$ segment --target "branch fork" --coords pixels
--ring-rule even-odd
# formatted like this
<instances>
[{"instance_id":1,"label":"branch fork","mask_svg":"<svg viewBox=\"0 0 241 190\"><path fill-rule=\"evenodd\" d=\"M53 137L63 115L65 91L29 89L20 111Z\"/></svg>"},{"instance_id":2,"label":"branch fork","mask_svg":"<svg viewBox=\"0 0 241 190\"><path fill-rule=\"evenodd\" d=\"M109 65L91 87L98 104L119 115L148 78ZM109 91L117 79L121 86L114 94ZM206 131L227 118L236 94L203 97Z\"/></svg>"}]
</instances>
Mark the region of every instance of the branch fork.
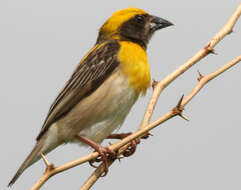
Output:
<instances>
[{"instance_id":1,"label":"branch fork","mask_svg":"<svg viewBox=\"0 0 241 190\"><path fill-rule=\"evenodd\" d=\"M54 164L50 163L47 159L43 153L41 153L41 156L46 166L45 172L43 173L47 173L51 171L55 168Z\"/></svg>"},{"instance_id":2,"label":"branch fork","mask_svg":"<svg viewBox=\"0 0 241 190\"><path fill-rule=\"evenodd\" d=\"M191 67L199 61L206 56L211 53L215 53L214 48L224 37L232 32L233 28L241 14L241 3L235 11L228 21L223 27L209 42L206 46L199 51L190 59L169 75L165 78L159 82L154 80L152 85L153 93L147 108L141 124L139 128L136 132L113 144L109 146L110 149L118 152L117 155L121 156L132 140L144 136L152 129L158 126L164 122L177 115L188 121L188 120L182 113L185 107L202 88L204 85L241 61L241 55L237 57L216 71L208 75L204 76L199 72L198 84L194 87L192 91L184 98L184 94L180 99L177 104L173 109L162 116L156 120L150 123L151 117L154 110L159 97L161 93L167 86ZM30 190L38 190L50 177L54 175L98 157L99 153L93 152L95 153L90 154L71 162L58 167L54 167L54 165L50 164L44 155L41 155L45 163L47 168L43 175L35 185ZM80 190L86 190L90 189L93 185L101 176L104 170L104 164L102 163L92 174L81 187ZM108 167L115 161L109 159L107 161Z\"/></svg>"}]
</instances>

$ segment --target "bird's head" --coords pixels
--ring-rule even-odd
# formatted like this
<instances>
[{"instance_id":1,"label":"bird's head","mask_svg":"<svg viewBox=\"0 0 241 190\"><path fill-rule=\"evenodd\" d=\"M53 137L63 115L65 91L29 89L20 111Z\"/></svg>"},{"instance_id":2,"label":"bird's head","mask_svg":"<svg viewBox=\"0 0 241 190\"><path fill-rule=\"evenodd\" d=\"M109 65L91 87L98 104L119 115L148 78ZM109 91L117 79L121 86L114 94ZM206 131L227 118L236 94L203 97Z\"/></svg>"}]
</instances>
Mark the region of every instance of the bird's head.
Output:
<instances>
[{"instance_id":1,"label":"bird's head","mask_svg":"<svg viewBox=\"0 0 241 190\"><path fill-rule=\"evenodd\" d=\"M99 31L99 35L96 43L100 43L106 40L116 39L117 40L124 40L131 41L135 42L139 44L143 47L146 48L147 45L154 32L160 29L173 25L172 23L164 19L149 14L143 10L142 9L134 8L128 8L117 11L103 24Z\"/></svg>"}]
</instances>

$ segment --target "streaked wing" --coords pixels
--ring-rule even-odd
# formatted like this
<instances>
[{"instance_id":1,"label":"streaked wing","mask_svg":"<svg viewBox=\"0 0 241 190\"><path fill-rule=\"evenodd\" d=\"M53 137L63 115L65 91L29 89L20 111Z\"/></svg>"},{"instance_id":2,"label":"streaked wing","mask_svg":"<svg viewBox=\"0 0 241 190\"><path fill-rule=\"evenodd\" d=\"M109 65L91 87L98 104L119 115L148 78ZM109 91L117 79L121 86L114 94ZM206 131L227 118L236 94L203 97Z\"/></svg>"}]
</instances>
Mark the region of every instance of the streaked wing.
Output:
<instances>
[{"instance_id":1,"label":"streaked wing","mask_svg":"<svg viewBox=\"0 0 241 190\"><path fill-rule=\"evenodd\" d=\"M83 59L80 63L63 89L55 100L51 106L44 123L40 132L38 136L37 135L37 140L47 131L51 124L52 124L56 121L62 117L67 113L80 101L95 91L112 72L118 65L119 63L116 56L119 49L119 43L115 41L105 42L107 43L97 45L93 48L90 51Z\"/></svg>"}]
</instances>

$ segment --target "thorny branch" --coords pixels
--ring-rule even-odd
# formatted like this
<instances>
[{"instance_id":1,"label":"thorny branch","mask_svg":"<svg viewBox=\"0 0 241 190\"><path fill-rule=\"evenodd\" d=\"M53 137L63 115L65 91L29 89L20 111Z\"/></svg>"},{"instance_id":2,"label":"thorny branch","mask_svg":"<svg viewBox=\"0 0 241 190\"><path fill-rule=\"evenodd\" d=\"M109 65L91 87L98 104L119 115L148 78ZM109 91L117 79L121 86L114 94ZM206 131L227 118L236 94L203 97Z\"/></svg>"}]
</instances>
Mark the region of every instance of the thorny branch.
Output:
<instances>
[{"instance_id":1,"label":"thorny branch","mask_svg":"<svg viewBox=\"0 0 241 190\"><path fill-rule=\"evenodd\" d=\"M233 14L229 19L227 22L219 32L208 42L206 46L199 51L191 58L177 69L157 84L155 85L155 89L153 92L152 97L150 100L141 124L140 129L144 127L149 124L152 114L159 97L161 93L165 88L166 87L178 77L199 61L210 53L214 53L214 48L226 35L231 33L233 30L233 28L240 16L241 12L241 4L239 4L239 5Z\"/></svg>"},{"instance_id":2,"label":"thorny branch","mask_svg":"<svg viewBox=\"0 0 241 190\"><path fill-rule=\"evenodd\" d=\"M149 123L156 104L159 97L161 93L165 88L167 86L191 67L199 61L210 53L215 53L214 48L218 42L220 42L226 35L231 33L241 13L241 3L227 22L223 27L209 42L209 43L185 63L161 81L156 83L153 87L153 93L147 108L141 124L139 130L114 144L109 146L110 150L118 151L118 154L122 154L128 146L128 143L137 138L144 136L150 130L173 117L178 115L186 119L188 119L181 114L185 106L201 89L204 85L236 64L241 61L241 55L231 61L216 71L208 75L204 76L200 75L198 84L195 87L185 98L183 97L181 98L176 107L175 107L164 115L156 120L150 124ZM76 160L62 165L58 167L54 167L53 165L50 165L46 158L43 155L43 158L47 166L46 170L42 176L34 185L30 190L37 190L51 177L59 173L76 166L91 160L97 158L99 154L95 151L94 153L84 156ZM103 164L101 164L93 173L83 185L80 190L86 190L90 189L93 184L97 181L103 171ZM115 161L109 161L109 166Z\"/></svg>"},{"instance_id":3,"label":"thorny branch","mask_svg":"<svg viewBox=\"0 0 241 190\"><path fill-rule=\"evenodd\" d=\"M162 123L175 116L179 116L186 120L187 120L182 114L183 109L206 84L221 74L235 65L241 61L241 55L240 55L216 71L208 75L204 76L203 77L190 93L184 98L182 96L176 107L175 107L170 111L163 116L153 122L147 126L137 132L140 132L137 134L145 134L144 132L148 131L158 126ZM103 164L101 164L92 174L88 179L83 185L80 190L87 190L97 181L104 169ZM109 161L109 165L110 165L114 162L113 161Z\"/></svg>"}]
</instances>

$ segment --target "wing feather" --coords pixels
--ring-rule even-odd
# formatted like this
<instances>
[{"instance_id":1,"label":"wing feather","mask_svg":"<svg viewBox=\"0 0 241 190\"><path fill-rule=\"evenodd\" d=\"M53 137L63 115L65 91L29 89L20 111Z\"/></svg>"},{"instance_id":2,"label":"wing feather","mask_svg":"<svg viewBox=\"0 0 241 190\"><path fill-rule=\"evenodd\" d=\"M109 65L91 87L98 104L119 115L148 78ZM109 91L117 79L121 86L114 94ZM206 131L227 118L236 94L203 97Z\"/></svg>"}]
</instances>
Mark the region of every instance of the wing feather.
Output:
<instances>
[{"instance_id":1,"label":"wing feather","mask_svg":"<svg viewBox=\"0 0 241 190\"><path fill-rule=\"evenodd\" d=\"M112 41L102 44L97 44L87 55L81 62L76 69L63 89L57 97L51 106L44 123L40 132L37 137L38 141L41 137L48 129L51 125L66 114L80 101L96 90L112 72L119 64L117 57L117 53L120 47L118 41Z\"/></svg>"}]
</instances>

